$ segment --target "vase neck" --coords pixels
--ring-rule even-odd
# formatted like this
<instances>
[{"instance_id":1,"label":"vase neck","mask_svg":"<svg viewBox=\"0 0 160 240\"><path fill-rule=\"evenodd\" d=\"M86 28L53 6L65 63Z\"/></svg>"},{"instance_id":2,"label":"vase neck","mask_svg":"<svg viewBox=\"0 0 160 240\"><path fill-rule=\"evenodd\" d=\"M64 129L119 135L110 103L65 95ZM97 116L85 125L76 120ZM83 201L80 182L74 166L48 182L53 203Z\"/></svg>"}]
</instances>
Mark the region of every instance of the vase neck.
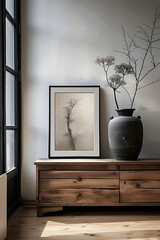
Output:
<instances>
[{"instance_id":1,"label":"vase neck","mask_svg":"<svg viewBox=\"0 0 160 240\"><path fill-rule=\"evenodd\" d=\"M119 116L132 116L133 113L135 109L129 108L131 109L116 109L117 112Z\"/></svg>"}]
</instances>

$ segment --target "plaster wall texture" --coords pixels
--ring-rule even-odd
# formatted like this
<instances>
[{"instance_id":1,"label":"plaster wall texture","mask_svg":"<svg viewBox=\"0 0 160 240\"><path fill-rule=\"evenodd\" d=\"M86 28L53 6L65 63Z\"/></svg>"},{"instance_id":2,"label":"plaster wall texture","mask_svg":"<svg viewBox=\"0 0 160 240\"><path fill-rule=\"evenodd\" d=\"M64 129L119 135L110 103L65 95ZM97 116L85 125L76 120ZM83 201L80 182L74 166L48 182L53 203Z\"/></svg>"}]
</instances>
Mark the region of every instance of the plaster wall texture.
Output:
<instances>
[{"instance_id":1,"label":"plaster wall texture","mask_svg":"<svg viewBox=\"0 0 160 240\"><path fill-rule=\"evenodd\" d=\"M22 106L22 173L21 175L22 199L35 199L36 175L34 161L40 158L48 158L49 89L49 85L81 85L97 84L101 86L101 114L100 118L101 130L101 152L102 158L112 158L108 143L107 128L110 116L116 116L112 92L110 88L106 87L104 73L100 67L94 63L97 56L114 55L118 63L125 61L124 56L115 51L123 48L124 44L121 26L125 28L127 33L132 35L136 31L136 27L142 23L150 24L153 20L155 9L160 0L59 0L22 0ZM160 82L146 88L139 90L134 106L136 109L134 116L141 115L144 129L143 147L139 158L160 158L160 104ZM160 72L160 68L149 75L145 81L153 81L159 78ZM127 107L127 97L123 97L122 94L118 94L119 102L123 108ZM134 87L133 80L128 82L129 89L133 92Z\"/></svg>"}]
</instances>

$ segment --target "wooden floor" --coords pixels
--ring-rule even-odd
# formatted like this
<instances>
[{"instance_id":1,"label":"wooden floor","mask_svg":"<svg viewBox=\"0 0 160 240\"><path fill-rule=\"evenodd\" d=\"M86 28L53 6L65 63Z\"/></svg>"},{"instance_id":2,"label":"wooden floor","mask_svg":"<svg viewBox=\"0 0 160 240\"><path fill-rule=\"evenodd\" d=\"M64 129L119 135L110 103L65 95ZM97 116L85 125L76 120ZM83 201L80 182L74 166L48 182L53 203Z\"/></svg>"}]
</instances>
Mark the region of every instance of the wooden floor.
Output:
<instances>
[{"instance_id":1,"label":"wooden floor","mask_svg":"<svg viewBox=\"0 0 160 240\"><path fill-rule=\"evenodd\" d=\"M111 239L122 240L129 239L140 240L144 239L149 240L155 240L160 239L160 208L144 209L122 208L124 209L114 208L71 208L67 209L62 212L50 214L48 216L42 217L37 218L35 209L21 207L17 211L11 219L10 219L8 227L8 233L7 240L69 240L113 240Z\"/></svg>"}]
</instances>

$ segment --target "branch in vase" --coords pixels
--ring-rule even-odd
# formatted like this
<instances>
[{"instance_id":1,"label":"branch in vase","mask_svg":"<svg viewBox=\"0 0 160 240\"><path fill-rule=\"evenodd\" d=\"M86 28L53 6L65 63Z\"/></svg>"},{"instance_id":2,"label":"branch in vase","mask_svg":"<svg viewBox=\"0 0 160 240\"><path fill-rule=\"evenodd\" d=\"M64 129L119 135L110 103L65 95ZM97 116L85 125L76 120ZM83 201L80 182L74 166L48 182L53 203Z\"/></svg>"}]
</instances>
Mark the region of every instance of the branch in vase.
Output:
<instances>
[{"instance_id":1,"label":"branch in vase","mask_svg":"<svg viewBox=\"0 0 160 240\"><path fill-rule=\"evenodd\" d=\"M155 83L159 81L159 79L158 79L154 81L141 87L138 87L138 90L146 87Z\"/></svg>"}]
</instances>

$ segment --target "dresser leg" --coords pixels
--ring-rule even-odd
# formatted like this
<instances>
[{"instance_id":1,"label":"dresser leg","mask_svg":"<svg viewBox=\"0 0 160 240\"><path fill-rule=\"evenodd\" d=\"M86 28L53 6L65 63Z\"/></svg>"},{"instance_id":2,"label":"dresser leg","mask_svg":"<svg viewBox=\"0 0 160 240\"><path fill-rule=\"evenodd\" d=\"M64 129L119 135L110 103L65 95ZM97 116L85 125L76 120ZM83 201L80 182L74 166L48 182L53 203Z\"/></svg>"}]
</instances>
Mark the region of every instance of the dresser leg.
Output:
<instances>
[{"instance_id":1,"label":"dresser leg","mask_svg":"<svg viewBox=\"0 0 160 240\"><path fill-rule=\"evenodd\" d=\"M46 206L48 207L44 206L37 206L37 217L42 217L43 216L47 213L61 211L63 210L63 207L59 206L61 207L50 207Z\"/></svg>"}]
</instances>

